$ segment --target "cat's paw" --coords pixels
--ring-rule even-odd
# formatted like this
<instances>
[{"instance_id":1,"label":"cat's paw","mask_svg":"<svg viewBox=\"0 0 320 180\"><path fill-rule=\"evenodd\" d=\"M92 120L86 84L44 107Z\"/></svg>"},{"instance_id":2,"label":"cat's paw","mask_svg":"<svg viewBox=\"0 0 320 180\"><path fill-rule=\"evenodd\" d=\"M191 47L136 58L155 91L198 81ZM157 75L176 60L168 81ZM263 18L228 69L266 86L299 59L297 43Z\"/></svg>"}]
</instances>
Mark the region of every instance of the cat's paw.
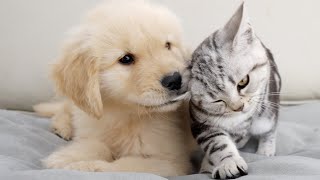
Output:
<instances>
[{"instance_id":1,"label":"cat's paw","mask_svg":"<svg viewBox=\"0 0 320 180\"><path fill-rule=\"evenodd\" d=\"M260 155L269 156L267 157L275 156L275 149L273 148L259 148L256 153Z\"/></svg>"},{"instance_id":2,"label":"cat's paw","mask_svg":"<svg viewBox=\"0 0 320 180\"><path fill-rule=\"evenodd\" d=\"M100 172L107 171L107 170L110 165L111 164L105 161L100 160L96 160L94 161L83 161L75 162L70 164L65 167L64 168L64 169L73 170L83 171L94 172Z\"/></svg>"},{"instance_id":3,"label":"cat's paw","mask_svg":"<svg viewBox=\"0 0 320 180\"><path fill-rule=\"evenodd\" d=\"M247 175L248 168L247 164L242 157L238 156L240 157L232 157L224 159L220 164L213 169L212 173L212 177L216 179L232 179L237 178L241 176Z\"/></svg>"},{"instance_id":4,"label":"cat's paw","mask_svg":"<svg viewBox=\"0 0 320 180\"><path fill-rule=\"evenodd\" d=\"M265 142L259 142L259 144L256 154L262 155L270 157L273 156L275 156L276 150L276 148L275 141L267 141Z\"/></svg>"}]
</instances>

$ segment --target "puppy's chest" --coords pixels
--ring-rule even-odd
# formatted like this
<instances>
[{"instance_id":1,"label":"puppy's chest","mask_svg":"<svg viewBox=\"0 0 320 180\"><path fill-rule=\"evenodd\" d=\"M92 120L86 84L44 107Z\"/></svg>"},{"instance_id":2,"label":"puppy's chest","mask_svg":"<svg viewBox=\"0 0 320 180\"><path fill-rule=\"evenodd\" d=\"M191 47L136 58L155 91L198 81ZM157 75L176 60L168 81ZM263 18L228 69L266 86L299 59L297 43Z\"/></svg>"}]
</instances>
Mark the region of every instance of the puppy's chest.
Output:
<instances>
[{"instance_id":1,"label":"puppy's chest","mask_svg":"<svg viewBox=\"0 0 320 180\"><path fill-rule=\"evenodd\" d=\"M116 159L122 156L133 155L145 156L146 157L150 156L160 149L164 150L164 144L168 143L168 139L170 135L169 128L165 127L159 123L151 122L147 120L139 121L141 120L134 120L129 122L121 124L115 124L114 127L105 132L104 139L107 144L111 150L115 159ZM175 138L174 136L170 139ZM162 122L165 124L167 122Z\"/></svg>"},{"instance_id":2,"label":"puppy's chest","mask_svg":"<svg viewBox=\"0 0 320 180\"><path fill-rule=\"evenodd\" d=\"M108 146L111 150L115 158L125 155L135 154L139 154L140 153L142 148L141 144L143 140L142 137L142 133L144 128L140 126L143 126L139 122L135 123L127 122L129 123L114 124L113 127L107 128L103 136L104 140Z\"/></svg>"}]
</instances>

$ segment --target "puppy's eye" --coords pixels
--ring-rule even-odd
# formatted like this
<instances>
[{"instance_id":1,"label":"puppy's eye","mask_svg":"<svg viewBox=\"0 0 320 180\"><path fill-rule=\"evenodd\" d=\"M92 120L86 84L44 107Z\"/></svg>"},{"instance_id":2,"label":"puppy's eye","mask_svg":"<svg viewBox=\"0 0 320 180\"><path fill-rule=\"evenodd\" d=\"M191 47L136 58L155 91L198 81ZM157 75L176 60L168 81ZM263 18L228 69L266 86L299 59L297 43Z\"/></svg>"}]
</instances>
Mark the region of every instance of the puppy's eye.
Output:
<instances>
[{"instance_id":1,"label":"puppy's eye","mask_svg":"<svg viewBox=\"0 0 320 180\"><path fill-rule=\"evenodd\" d=\"M171 42L166 42L165 47L169 50L171 50Z\"/></svg>"},{"instance_id":2,"label":"puppy's eye","mask_svg":"<svg viewBox=\"0 0 320 180\"><path fill-rule=\"evenodd\" d=\"M120 59L119 60L120 63L124 65L129 65L133 63L134 63L134 56L131 54L127 54L125 55Z\"/></svg>"},{"instance_id":3,"label":"puppy's eye","mask_svg":"<svg viewBox=\"0 0 320 180\"><path fill-rule=\"evenodd\" d=\"M250 79L248 74L246 77L241 80L238 84L237 89L238 87L238 90L244 89L249 83Z\"/></svg>"}]
</instances>

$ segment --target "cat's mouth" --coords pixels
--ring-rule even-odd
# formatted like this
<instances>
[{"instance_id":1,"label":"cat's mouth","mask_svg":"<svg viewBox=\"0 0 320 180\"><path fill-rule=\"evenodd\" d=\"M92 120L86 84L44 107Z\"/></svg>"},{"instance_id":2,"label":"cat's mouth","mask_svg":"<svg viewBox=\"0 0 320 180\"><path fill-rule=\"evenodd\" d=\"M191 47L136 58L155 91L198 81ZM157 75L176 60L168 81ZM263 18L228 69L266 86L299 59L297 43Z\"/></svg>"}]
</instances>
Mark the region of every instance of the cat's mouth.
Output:
<instances>
[{"instance_id":1,"label":"cat's mouth","mask_svg":"<svg viewBox=\"0 0 320 180\"><path fill-rule=\"evenodd\" d=\"M250 108L249 108L245 106L240 110L231 110L233 109L228 110L223 113L223 116L231 117L232 116L237 116L242 114L246 114L250 112Z\"/></svg>"},{"instance_id":2,"label":"cat's mouth","mask_svg":"<svg viewBox=\"0 0 320 180\"><path fill-rule=\"evenodd\" d=\"M237 116L244 113L241 112L237 112L231 111L232 112L229 111L224 113L221 115L228 117Z\"/></svg>"}]
</instances>

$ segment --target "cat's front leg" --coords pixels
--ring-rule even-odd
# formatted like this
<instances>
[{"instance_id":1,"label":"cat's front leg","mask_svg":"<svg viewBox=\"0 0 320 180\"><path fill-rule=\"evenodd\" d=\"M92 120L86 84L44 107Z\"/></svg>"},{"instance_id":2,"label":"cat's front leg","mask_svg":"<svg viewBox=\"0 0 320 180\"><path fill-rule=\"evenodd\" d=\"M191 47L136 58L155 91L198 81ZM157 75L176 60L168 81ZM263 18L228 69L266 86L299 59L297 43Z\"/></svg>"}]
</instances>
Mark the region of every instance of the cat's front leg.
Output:
<instances>
[{"instance_id":1,"label":"cat's front leg","mask_svg":"<svg viewBox=\"0 0 320 180\"><path fill-rule=\"evenodd\" d=\"M214 165L211 159L206 155L205 155L202 160L201 167L199 173L204 174L212 174L212 170L214 169Z\"/></svg>"},{"instance_id":2,"label":"cat's front leg","mask_svg":"<svg viewBox=\"0 0 320 180\"><path fill-rule=\"evenodd\" d=\"M244 136L239 136L234 138L233 140L235 143L237 148L240 149L244 147L247 143L251 137L252 136L246 135Z\"/></svg>"},{"instance_id":3,"label":"cat's front leg","mask_svg":"<svg viewBox=\"0 0 320 180\"><path fill-rule=\"evenodd\" d=\"M271 131L271 132L264 135L261 135L259 139L258 149L256 153L261 155L270 156L274 156L276 151L276 131Z\"/></svg>"},{"instance_id":4,"label":"cat's front leg","mask_svg":"<svg viewBox=\"0 0 320 180\"><path fill-rule=\"evenodd\" d=\"M205 153L205 157L202 164L201 171L207 172L209 168L208 167L212 166L211 173L212 173L212 177L217 179L236 178L247 174L248 167L246 163L239 153L236 146L233 142L229 135L225 132L221 130L215 130L208 133L202 133L196 138L201 147ZM207 157L207 162L205 161Z\"/></svg>"}]
</instances>

